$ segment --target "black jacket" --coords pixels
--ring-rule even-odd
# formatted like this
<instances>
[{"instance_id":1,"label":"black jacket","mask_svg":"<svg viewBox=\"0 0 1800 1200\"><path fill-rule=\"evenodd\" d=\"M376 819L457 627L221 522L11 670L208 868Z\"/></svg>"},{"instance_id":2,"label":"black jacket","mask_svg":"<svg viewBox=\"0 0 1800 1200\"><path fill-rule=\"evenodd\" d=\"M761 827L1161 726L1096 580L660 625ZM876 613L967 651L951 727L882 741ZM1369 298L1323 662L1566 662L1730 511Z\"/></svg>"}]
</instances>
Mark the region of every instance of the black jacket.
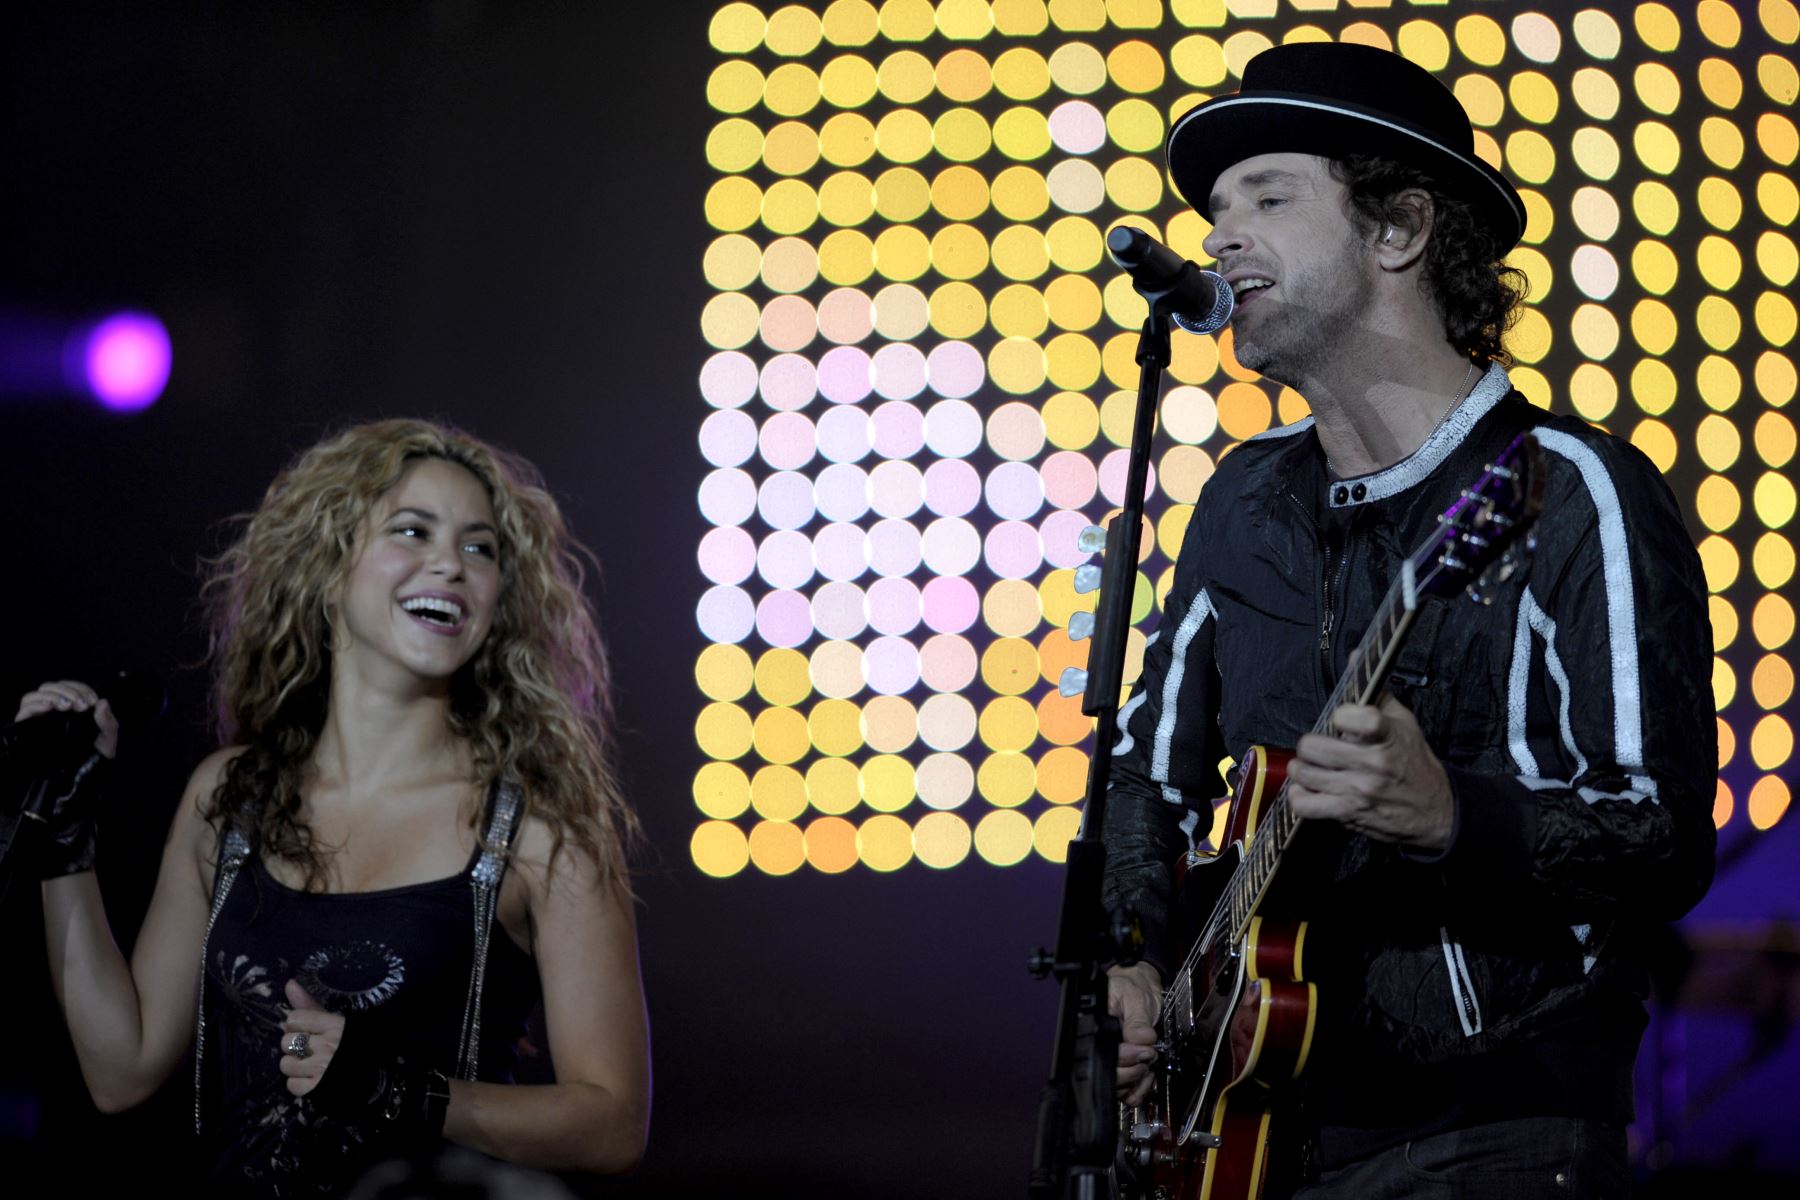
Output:
<instances>
[{"instance_id":1,"label":"black jacket","mask_svg":"<svg viewBox=\"0 0 1800 1200\"><path fill-rule=\"evenodd\" d=\"M1172 862L1211 827L1210 801L1227 793L1220 766L1255 744L1290 746L1313 725L1401 563L1433 530L1437 516L1519 430L1537 430L1548 478L1534 554L1485 607L1464 597L1428 602L1389 685L1414 713L1451 779L1457 821L1449 850L1427 859L1317 821L1304 826L1276 881L1308 920L1308 975L1319 982L1323 1033L1315 1057L1329 1097L1336 1078L1353 1108L1352 1078L1373 1071L1480 1078L1482 1062L1515 1062L1514 1078L1482 1091L1505 1117L1517 1110L1628 1118L1630 1068L1641 1026L1644 973L1631 944L1638 929L1685 913L1710 884L1715 836L1711 815L1717 757L1706 590L1698 558L1668 487L1638 450L1575 419L1554 417L1528 404L1497 366L1409 459L1368 477L1331 481L1310 419L1248 440L1222 459L1194 510L1158 631L1120 724L1106 826L1108 907L1135 911L1161 968L1181 959L1168 931ZM1518 1045L1583 1047L1550 1063L1519 1064Z\"/></svg>"}]
</instances>

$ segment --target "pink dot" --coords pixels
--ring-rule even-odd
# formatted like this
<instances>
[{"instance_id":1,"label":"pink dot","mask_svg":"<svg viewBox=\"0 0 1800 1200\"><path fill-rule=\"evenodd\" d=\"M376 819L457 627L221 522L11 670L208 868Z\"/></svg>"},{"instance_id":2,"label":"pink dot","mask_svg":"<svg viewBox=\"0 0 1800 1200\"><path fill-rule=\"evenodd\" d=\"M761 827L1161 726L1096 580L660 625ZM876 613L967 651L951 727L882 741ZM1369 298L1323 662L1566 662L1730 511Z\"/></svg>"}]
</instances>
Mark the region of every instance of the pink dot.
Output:
<instances>
[{"instance_id":1,"label":"pink dot","mask_svg":"<svg viewBox=\"0 0 1800 1200\"><path fill-rule=\"evenodd\" d=\"M1092 523L1083 513L1063 510L1051 513L1039 526L1044 549L1044 557L1053 567L1068 568L1077 566L1090 560L1091 554L1077 548L1077 538L1081 531Z\"/></svg>"},{"instance_id":2,"label":"pink dot","mask_svg":"<svg viewBox=\"0 0 1800 1200\"><path fill-rule=\"evenodd\" d=\"M745 462L756 451L757 435L755 420L740 410L733 409L714 412L702 423L699 439L702 455L715 467L736 467Z\"/></svg>"},{"instance_id":3,"label":"pink dot","mask_svg":"<svg viewBox=\"0 0 1800 1200\"><path fill-rule=\"evenodd\" d=\"M819 417L817 423L817 435L820 455L835 463L858 462L870 452L873 432L868 413L855 406L835 406L825 410Z\"/></svg>"},{"instance_id":4,"label":"pink dot","mask_svg":"<svg viewBox=\"0 0 1800 1200\"><path fill-rule=\"evenodd\" d=\"M836 522L855 521L869 509L869 488L867 474L858 466L851 464L835 464L820 472L814 487L815 501L819 512L829 520Z\"/></svg>"},{"instance_id":5,"label":"pink dot","mask_svg":"<svg viewBox=\"0 0 1800 1200\"><path fill-rule=\"evenodd\" d=\"M757 510L767 524L776 529L797 529L806 524L814 515L813 487L811 481L803 475L791 472L782 472L772 475L764 481L758 493Z\"/></svg>"},{"instance_id":6,"label":"pink dot","mask_svg":"<svg viewBox=\"0 0 1800 1200\"><path fill-rule=\"evenodd\" d=\"M730 526L713 529L703 536L698 548L697 557L702 572L712 583L734 585L743 582L755 568L757 551L754 539L740 527Z\"/></svg>"},{"instance_id":7,"label":"pink dot","mask_svg":"<svg viewBox=\"0 0 1800 1200\"><path fill-rule=\"evenodd\" d=\"M703 366L700 375L700 384L703 397L707 403L717 408L737 408L748 402L756 393L758 378L756 366L750 357L739 351L727 351L712 355Z\"/></svg>"},{"instance_id":8,"label":"pink dot","mask_svg":"<svg viewBox=\"0 0 1800 1200\"><path fill-rule=\"evenodd\" d=\"M978 657L971 643L966 639L951 633L945 633L929 638L920 651L922 676L928 687L937 692L957 692L965 688L974 680L978 666Z\"/></svg>"},{"instance_id":9,"label":"pink dot","mask_svg":"<svg viewBox=\"0 0 1800 1200\"><path fill-rule=\"evenodd\" d=\"M771 349L781 352L797 351L810 343L819 331L815 310L810 302L798 295L783 295L773 298L763 309L760 320L760 330L763 341Z\"/></svg>"},{"instance_id":10,"label":"pink dot","mask_svg":"<svg viewBox=\"0 0 1800 1200\"><path fill-rule=\"evenodd\" d=\"M878 580L868 589L867 598L870 627L885 635L899 635L908 633L918 625L921 617L921 596L918 588L906 578L891 577Z\"/></svg>"},{"instance_id":11,"label":"pink dot","mask_svg":"<svg viewBox=\"0 0 1800 1200\"><path fill-rule=\"evenodd\" d=\"M1039 534L1035 526L1019 521L1004 521L994 526L988 531L985 549L985 559L989 569L1002 578L1023 579L1035 573L1042 565L1043 555Z\"/></svg>"},{"instance_id":12,"label":"pink dot","mask_svg":"<svg viewBox=\"0 0 1800 1200\"><path fill-rule=\"evenodd\" d=\"M878 574L884 576L905 576L916 570L921 560L921 536L919 530L908 521L897 519L887 519L878 522L869 530L868 541L870 566Z\"/></svg>"},{"instance_id":13,"label":"pink dot","mask_svg":"<svg viewBox=\"0 0 1800 1200\"><path fill-rule=\"evenodd\" d=\"M866 600L862 588L847 582L831 582L818 589L812 599L812 621L821 636L832 639L850 639L859 636L867 626Z\"/></svg>"},{"instance_id":14,"label":"pink dot","mask_svg":"<svg viewBox=\"0 0 1800 1200\"><path fill-rule=\"evenodd\" d=\"M979 473L963 459L939 459L926 470L924 478L926 504L934 514L941 516L962 516L971 511L980 500L982 488Z\"/></svg>"},{"instance_id":15,"label":"pink dot","mask_svg":"<svg viewBox=\"0 0 1800 1200\"><path fill-rule=\"evenodd\" d=\"M860 342L873 330L873 303L869 296L855 288L841 287L830 292L821 300L818 310L818 322L821 333L830 341L841 344Z\"/></svg>"},{"instance_id":16,"label":"pink dot","mask_svg":"<svg viewBox=\"0 0 1800 1200\"><path fill-rule=\"evenodd\" d=\"M1056 107L1049 116L1048 122L1053 142L1066 153L1085 155L1098 149L1104 144L1106 136L1105 118L1094 105L1082 100L1069 100Z\"/></svg>"},{"instance_id":17,"label":"pink dot","mask_svg":"<svg viewBox=\"0 0 1800 1200\"><path fill-rule=\"evenodd\" d=\"M836 404L848 404L858 402L870 394L873 378L871 360L865 352L853 346L840 346L827 352L820 360L818 368L818 388L826 399Z\"/></svg>"},{"instance_id":18,"label":"pink dot","mask_svg":"<svg viewBox=\"0 0 1800 1200\"><path fill-rule=\"evenodd\" d=\"M869 566L868 537L861 528L847 523L833 523L822 528L814 538L813 549L815 565L819 573L828 579L841 581L856 579L865 573Z\"/></svg>"},{"instance_id":19,"label":"pink dot","mask_svg":"<svg viewBox=\"0 0 1800 1200\"><path fill-rule=\"evenodd\" d=\"M1038 456L1045 443L1045 424L1040 411L1034 406L1015 401L1002 404L989 415L987 422L987 440L990 447L1003 458L1015 460L1027 460Z\"/></svg>"},{"instance_id":20,"label":"pink dot","mask_svg":"<svg viewBox=\"0 0 1800 1200\"><path fill-rule=\"evenodd\" d=\"M927 374L931 388L941 396L959 398L970 396L980 388L986 377L985 363L981 353L966 343L953 341L942 343L933 349L927 359Z\"/></svg>"},{"instance_id":21,"label":"pink dot","mask_svg":"<svg viewBox=\"0 0 1800 1200\"><path fill-rule=\"evenodd\" d=\"M910 462L903 460L888 460L876 466L869 474L870 506L880 515L886 517L909 517L918 510L923 502L924 485L920 470Z\"/></svg>"},{"instance_id":22,"label":"pink dot","mask_svg":"<svg viewBox=\"0 0 1800 1200\"><path fill-rule=\"evenodd\" d=\"M812 363L801 355L785 354L773 358L763 367L760 378L760 390L765 402L776 410L789 411L802 408L811 401L816 391L817 381Z\"/></svg>"},{"instance_id":23,"label":"pink dot","mask_svg":"<svg viewBox=\"0 0 1800 1200\"><path fill-rule=\"evenodd\" d=\"M922 539L922 557L935 574L950 576L962 575L974 567L981 555L981 539L974 526L964 519L947 517L934 520L927 528Z\"/></svg>"},{"instance_id":24,"label":"pink dot","mask_svg":"<svg viewBox=\"0 0 1800 1200\"><path fill-rule=\"evenodd\" d=\"M1100 491L1109 503L1116 506L1123 503L1130 453L1123 447L1107 454L1099 467L1098 476ZM1153 493L1156 476L1155 466L1152 462L1147 468L1144 491L1146 499Z\"/></svg>"},{"instance_id":25,"label":"pink dot","mask_svg":"<svg viewBox=\"0 0 1800 1200\"><path fill-rule=\"evenodd\" d=\"M759 439L759 447L763 460L770 466L780 470L795 470L809 463L816 452L816 436L812 421L799 412L780 412L764 423Z\"/></svg>"},{"instance_id":26,"label":"pink dot","mask_svg":"<svg viewBox=\"0 0 1800 1200\"><path fill-rule=\"evenodd\" d=\"M735 644L746 639L756 625L756 608L748 594L741 589L730 586L718 586L707 590L702 596L696 608L697 622L703 634L712 642Z\"/></svg>"},{"instance_id":27,"label":"pink dot","mask_svg":"<svg viewBox=\"0 0 1800 1200\"><path fill-rule=\"evenodd\" d=\"M934 403L928 411L925 422L925 440L934 452L946 458L959 458L967 456L981 445L983 433L981 417L972 405L963 400L947 399Z\"/></svg>"},{"instance_id":28,"label":"pink dot","mask_svg":"<svg viewBox=\"0 0 1800 1200\"><path fill-rule=\"evenodd\" d=\"M901 694L911 689L919 680L919 653L909 641L902 637L877 637L864 651L864 672L871 690L883 694Z\"/></svg>"},{"instance_id":29,"label":"pink dot","mask_svg":"<svg viewBox=\"0 0 1800 1200\"><path fill-rule=\"evenodd\" d=\"M988 475L985 489L987 505L994 514L1006 520L1021 520L1034 516L1042 506L1044 498L1043 483L1036 469L1026 462L1005 462Z\"/></svg>"},{"instance_id":30,"label":"pink dot","mask_svg":"<svg viewBox=\"0 0 1800 1200\"><path fill-rule=\"evenodd\" d=\"M926 361L924 355L913 345L906 343L890 343L877 351L872 360L874 388L883 398L903 400L917 396L926 386Z\"/></svg>"},{"instance_id":31,"label":"pink dot","mask_svg":"<svg viewBox=\"0 0 1800 1200\"><path fill-rule=\"evenodd\" d=\"M103 406L116 412L134 412L148 407L160 397L167 382L172 364L172 349L167 330L158 319L145 313L119 313L100 322L87 337L82 359L87 386Z\"/></svg>"},{"instance_id":32,"label":"pink dot","mask_svg":"<svg viewBox=\"0 0 1800 1200\"><path fill-rule=\"evenodd\" d=\"M772 587L779 589L797 589L810 581L814 572L811 542L804 534L791 530L778 530L765 537L757 551L757 568L762 579Z\"/></svg>"},{"instance_id":33,"label":"pink dot","mask_svg":"<svg viewBox=\"0 0 1800 1200\"><path fill-rule=\"evenodd\" d=\"M923 448L925 424L923 415L917 407L904 401L893 401L876 407L872 416L875 431L874 448L882 457L897 459L909 458Z\"/></svg>"},{"instance_id":34,"label":"pink dot","mask_svg":"<svg viewBox=\"0 0 1800 1200\"><path fill-rule=\"evenodd\" d=\"M756 510L757 490L754 481L746 472L733 468L724 468L709 473L702 481L698 494L699 508L710 523L721 526L741 525Z\"/></svg>"},{"instance_id":35,"label":"pink dot","mask_svg":"<svg viewBox=\"0 0 1800 1200\"><path fill-rule=\"evenodd\" d=\"M765 643L779 647L793 647L803 644L810 636L813 630L810 605L804 596L794 591L775 591L766 595L756 606L756 631Z\"/></svg>"},{"instance_id":36,"label":"pink dot","mask_svg":"<svg viewBox=\"0 0 1800 1200\"><path fill-rule=\"evenodd\" d=\"M1097 472L1092 460L1079 452L1065 450L1050 455L1041 466L1041 475L1047 500L1056 507L1066 509L1080 509L1092 501L1097 488Z\"/></svg>"},{"instance_id":37,"label":"pink dot","mask_svg":"<svg viewBox=\"0 0 1800 1200\"><path fill-rule=\"evenodd\" d=\"M936 633L959 633L969 628L979 616L980 598L974 587L966 578L939 576L931 579L922 590L923 616L926 624Z\"/></svg>"}]
</instances>

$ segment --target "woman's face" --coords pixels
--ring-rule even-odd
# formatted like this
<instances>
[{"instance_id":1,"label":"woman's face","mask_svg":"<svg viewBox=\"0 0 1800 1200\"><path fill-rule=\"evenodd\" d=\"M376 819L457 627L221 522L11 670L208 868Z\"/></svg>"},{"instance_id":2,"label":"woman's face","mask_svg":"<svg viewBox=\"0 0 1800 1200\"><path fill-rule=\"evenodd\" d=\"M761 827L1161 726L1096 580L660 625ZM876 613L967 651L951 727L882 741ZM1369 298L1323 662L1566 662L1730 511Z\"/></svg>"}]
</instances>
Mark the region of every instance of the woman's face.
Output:
<instances>
[{"instance_id":1,"label":"woman's face","mask_svg":"<svg viewBox=\"0 0 1800 1200\"><path fill-rule=\"evenodd\" d=\"M394 666L419 679L446 680L477 653L491 627L501 585L497 523L484 484L464 467L441 459L421 459L410 466L395 485L375 503L359 534L355 557L344 580L340 596L336 655L356 663L365 679Z\"/></svg>"}]
</instances>

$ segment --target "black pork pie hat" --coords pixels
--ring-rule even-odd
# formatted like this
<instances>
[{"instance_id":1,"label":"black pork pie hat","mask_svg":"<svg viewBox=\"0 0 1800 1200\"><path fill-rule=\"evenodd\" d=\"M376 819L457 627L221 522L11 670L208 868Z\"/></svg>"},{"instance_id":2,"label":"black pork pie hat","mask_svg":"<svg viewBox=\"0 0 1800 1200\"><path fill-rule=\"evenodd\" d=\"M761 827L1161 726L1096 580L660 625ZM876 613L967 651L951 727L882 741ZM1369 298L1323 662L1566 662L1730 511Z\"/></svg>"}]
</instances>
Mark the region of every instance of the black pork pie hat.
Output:
<instances>
[{"instance_id":1,"label":"black pork pie hat","mask_svg":"<svg viewBox=\"0 0 1800 1200\"><path fill-rule=\"evenodd\" d=\"M1381 155L1419 168L1434 178L1446 194L1469 202L1509 249L1519 241L1525 228L1525 210L1517 191L1501 174L1474 154L1472 130L1467 114L1451 92L1424 69L1397 54L1365 45L1341 43L1299 43L1274 47L1252 58L1244 71L1241 91L1205 102L1182 116L1172 127L1168 144L1168 168L1180 193L1210 221L1210 189L1224 169L1263 153L1296 152L1337 159L1349 154Z\"/></svg>"}]
</instances>

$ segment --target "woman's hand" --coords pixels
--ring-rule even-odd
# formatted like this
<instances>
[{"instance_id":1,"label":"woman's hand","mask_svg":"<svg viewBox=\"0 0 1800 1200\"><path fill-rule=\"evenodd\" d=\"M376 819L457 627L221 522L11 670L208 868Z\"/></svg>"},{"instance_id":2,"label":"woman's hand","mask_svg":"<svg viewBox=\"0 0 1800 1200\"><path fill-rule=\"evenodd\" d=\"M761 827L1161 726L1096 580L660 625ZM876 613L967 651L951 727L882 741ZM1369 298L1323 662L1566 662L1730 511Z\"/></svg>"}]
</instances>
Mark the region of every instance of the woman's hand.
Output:
<instances>
[{"instance_id":1,"label":"woman's hand","mask_svg":"<svg viewBox=\"0 0 1800 1200\"><path fill-rule=\"evenodd\" d=\"M95 750L110 759L116 755L119 726L108 702L100 697L92 687L80 681L61 680L46 682L22 697L14 721L19 722L54 711L71 712L92 711L99 732L94 743Z\"/></svg>"},{"instance_id":2,"label":"woman's hand","mask_svg":"<svg viewBox=\"0 0 1800 1200\"><path fill-rule=\"evenodd\" d=\"M280 1069L287 1078L287 1088L293 1096L305 1096L315 1088L341 1042L346 1018L326 1009L294 980L290 979L285 986L285 994L291 1007L282 1027ZM290 1050L296 1035L303 1035L306 1054L298 1057Z\"/></svg>"}]
</instances>

